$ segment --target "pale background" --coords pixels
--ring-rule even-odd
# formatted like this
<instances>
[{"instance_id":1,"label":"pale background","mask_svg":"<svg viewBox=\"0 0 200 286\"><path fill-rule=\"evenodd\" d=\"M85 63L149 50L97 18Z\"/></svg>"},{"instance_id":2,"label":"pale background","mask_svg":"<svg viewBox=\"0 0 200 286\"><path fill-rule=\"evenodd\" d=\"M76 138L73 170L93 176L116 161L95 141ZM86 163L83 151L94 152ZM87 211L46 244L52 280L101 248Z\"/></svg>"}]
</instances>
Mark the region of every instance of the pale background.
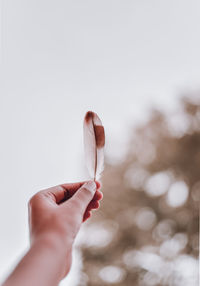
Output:
<instances>
[{"instance_id":1,"label":"pale background","mask_svg":"<svg viewBox=\"0 0 200 286\"><path fill-rule=\"evenodd\" d=\"M129 127L146 118L150 107L158 107L169 112L175 109L180 93L200 88L200 36L200 2L196 0L170 0L98 1L36 0L32 1L22 0L0 0L1 22L0 103L0 193L0 277L4 277L15 263L28 245L27 202L32 195L39 190L60 183L88 179L84 168L82 134L82 123L85 112L90 109L96 111L102 119L106 129L107 145L106 154L110 160L119 160L124 153ZM64 281L62 285L77 285L76 278L81 265L76 263L69 282Z\"/></svg>"}]
</instances>

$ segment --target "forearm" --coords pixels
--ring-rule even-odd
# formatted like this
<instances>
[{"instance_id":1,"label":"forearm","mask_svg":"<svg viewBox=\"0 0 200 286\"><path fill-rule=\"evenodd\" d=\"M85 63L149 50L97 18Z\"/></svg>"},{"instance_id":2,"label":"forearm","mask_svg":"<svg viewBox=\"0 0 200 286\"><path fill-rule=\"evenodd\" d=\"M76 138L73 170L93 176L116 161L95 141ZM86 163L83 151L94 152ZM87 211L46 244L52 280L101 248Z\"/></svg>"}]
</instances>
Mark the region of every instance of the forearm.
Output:
<instances>
[{"instance_id":1,"label":"forearm","mask_svg":"<svg viewBox=\"0 0 200 286\"><path fill-rule=\"evenodd\" d=\"M42 239L32 245L30 249L17 266L14 271L11 275L3 285L4 286L11 286L15 285L26 286L57 286L60 281L64 276L66 272L66 260L67 251L62 251L62 246L59 242L53 241L49 239ZM69 257L67 257L68 260L71 260L71 253L69 250Z\"/></svg>"}]
</instances>

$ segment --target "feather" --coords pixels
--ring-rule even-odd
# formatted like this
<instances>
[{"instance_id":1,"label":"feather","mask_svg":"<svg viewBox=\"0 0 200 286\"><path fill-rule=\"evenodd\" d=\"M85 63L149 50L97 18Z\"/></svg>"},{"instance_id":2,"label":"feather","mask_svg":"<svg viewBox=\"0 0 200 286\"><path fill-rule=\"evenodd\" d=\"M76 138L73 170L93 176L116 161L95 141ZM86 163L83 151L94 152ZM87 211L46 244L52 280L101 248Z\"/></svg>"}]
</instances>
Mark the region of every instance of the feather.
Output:
<instances>
[{"instance_id":1,"label":"feather","mask_svg":"<svg viewBox=\"0 0 200 286\"><path fill-rule=\"evenodd\" d=\"M91 111L88 111L85 116L84 121L83 130L84 128L84 143L85 155L86 165L88 169L90 177L94 180L99 179L104 167L104 153L105 137L104 128L102 125L102 123L97 114Z\"/></svg>"}]
</instances>

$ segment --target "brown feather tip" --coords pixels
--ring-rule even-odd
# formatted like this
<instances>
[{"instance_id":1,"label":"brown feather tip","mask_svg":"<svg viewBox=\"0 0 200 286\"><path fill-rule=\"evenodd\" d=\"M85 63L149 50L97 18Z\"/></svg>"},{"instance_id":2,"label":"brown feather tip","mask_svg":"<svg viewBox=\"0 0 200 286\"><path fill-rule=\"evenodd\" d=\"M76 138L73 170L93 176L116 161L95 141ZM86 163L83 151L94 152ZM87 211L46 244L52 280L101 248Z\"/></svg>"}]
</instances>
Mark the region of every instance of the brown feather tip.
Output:
<instances>
[{"instance_id":1,"label":"brown feather tip","mask_svg":"<svg viewBox=\"0 0 200 286\"><path fill-rule=\"evenodd\" d=\"M96 141L97 147L100 148L104 147L105 143L105 136L104 127L99 125L94 125L94 129Z\"/></svg>"},{"instance_id":2,"label":"brown feather tip","mask_svg":"<svg viewBox=\"0 0 200 286\"><path fill-rule=\"evenodd\" d=\"M95 114L91 111L88 111L85 116L85 121L88 123L92 118L93 120L94 115Z\"/></svg>"}]
</instances>

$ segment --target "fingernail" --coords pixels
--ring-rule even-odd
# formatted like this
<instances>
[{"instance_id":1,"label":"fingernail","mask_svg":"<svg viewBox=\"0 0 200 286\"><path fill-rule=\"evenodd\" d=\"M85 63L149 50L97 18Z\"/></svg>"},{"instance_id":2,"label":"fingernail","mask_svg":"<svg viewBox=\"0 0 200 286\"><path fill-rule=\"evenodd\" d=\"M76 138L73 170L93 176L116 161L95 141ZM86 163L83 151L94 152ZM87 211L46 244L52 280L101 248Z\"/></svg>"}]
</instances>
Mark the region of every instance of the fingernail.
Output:
<instances>
[{"instance_id":1,"label":"fingernail","mask_svg":"<svg viewBox=\"0 0 200 286\"><path fill-rule=\"evenodd\" d=\"M86 183L82 186L85 188L89 190L94 193L96 190L96 183L94 181L90 181Z\"/></svg>"}]
</instances>

